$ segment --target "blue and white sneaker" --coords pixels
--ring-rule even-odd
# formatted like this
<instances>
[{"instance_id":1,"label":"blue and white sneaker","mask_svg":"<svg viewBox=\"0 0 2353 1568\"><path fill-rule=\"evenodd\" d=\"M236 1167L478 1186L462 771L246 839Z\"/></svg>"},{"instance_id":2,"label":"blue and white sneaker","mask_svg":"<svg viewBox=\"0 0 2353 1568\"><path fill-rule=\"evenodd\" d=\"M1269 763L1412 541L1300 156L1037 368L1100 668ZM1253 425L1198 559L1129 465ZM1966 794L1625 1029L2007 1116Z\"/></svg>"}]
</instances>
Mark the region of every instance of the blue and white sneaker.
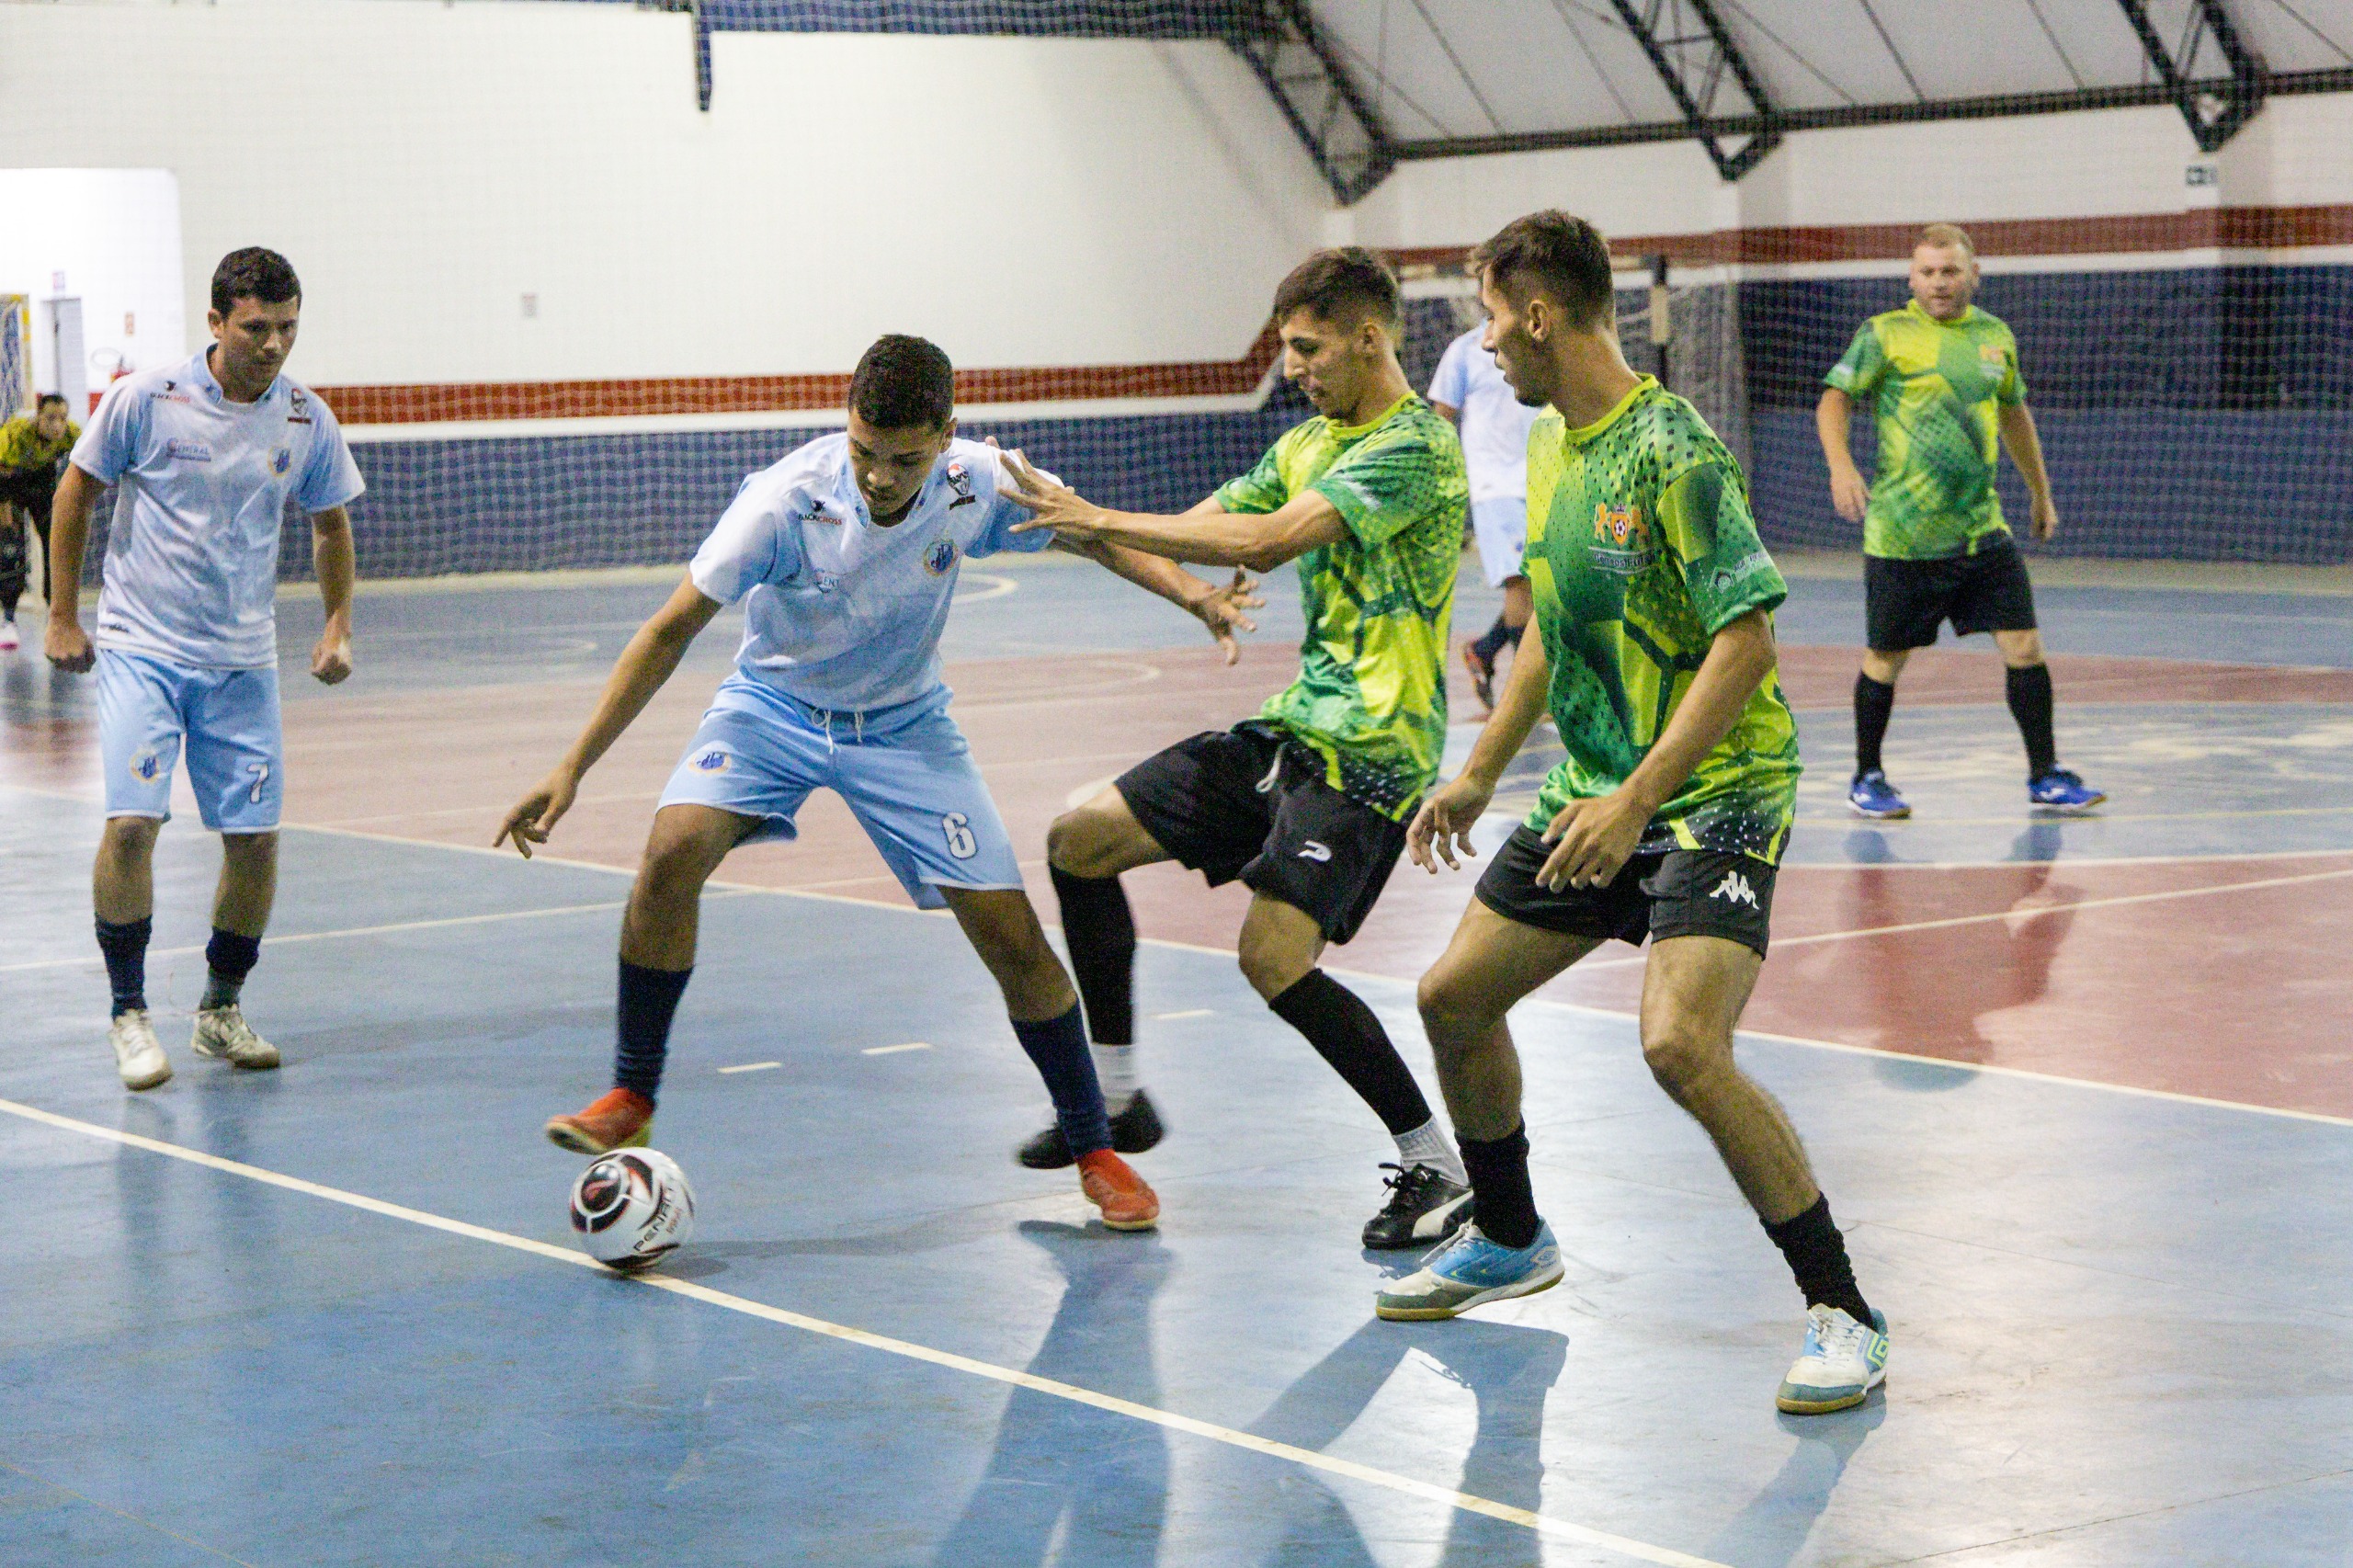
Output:
<instances>
[{"instance_id":1,"label":"blue and white sneaker","mask_svg":"<svg viewBox=\"0 0 2353 1568\"><path fill-rule=\"evenodd\" d=\"M2029 802L2032 807L2062 814L2079 814L2090 812L2107 800L2105 793L2086 785L2077 774L2066 768L2054 768L2029 783Z\"/></svg>"},{"instance_id":2,"label":"blue and white sneaker","mask_svg":"<svg viewBox=\"0 0 2353 1568\"><path fill-rule=\"evenodd\" d=\"M1874 1309L1870 1325L1859 1324L1843 1310L1817 1303L1809 1310L1807 1330L1801 1355L1779 1387L1775 1403L1781 1412L1798 1415L1827 1414L1861 1404L1871 1390L1883 1382L1890 1343L1883 1314Z\"/></svg>"},{"instance_id":3,"label":"blue and white sneaker","mask_svg":"<svg viewBox=\"0 0 2353 1568\"><path fill-rule=\"evenodd\" d=\"M1488 1302L1536 1293L1552 1287L1565 1271L1550 1225L1541 1224L1529 1246L1514 1250L1489 1240L1474 1223L1465 1226L1453 1243L1427 1262L1423 1268L1377 1294L1376 1313L1386 1321L1445 1320Z\"/></svg>"},{"instance_id":4,"label":"blue and white sneaker","mask_svg":"<svg viewBox=\"0 0 2353 1568\"><path fill-rule=\"evenodd\" d=\"M1889 781L1883 770L1874 768L1856 775L1850 786L1848 800L1852 809L1863 817L1884 820L1909 818L1912 809Z\"/></svg>"}]
</instances>

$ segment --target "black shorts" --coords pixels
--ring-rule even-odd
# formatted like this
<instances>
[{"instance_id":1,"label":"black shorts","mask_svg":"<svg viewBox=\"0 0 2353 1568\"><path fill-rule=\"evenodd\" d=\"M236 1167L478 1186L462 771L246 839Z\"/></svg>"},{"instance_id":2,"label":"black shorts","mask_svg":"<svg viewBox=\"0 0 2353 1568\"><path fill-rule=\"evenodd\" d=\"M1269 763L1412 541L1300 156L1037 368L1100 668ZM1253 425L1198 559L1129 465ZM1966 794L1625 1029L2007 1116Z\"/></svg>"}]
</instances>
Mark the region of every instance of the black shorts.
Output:
<instances>
[{"instance_id":1,"label":"black shorts","mask_svg":"<svg viewBox=\"0 0 2353 1568\"><path fill-rule=\"evenodd\" d=\"M1216 886L1233 881L1307 912L1332 943L1347 943L1373 907L1404 847L1407 827L1329 786L1323 757L1277 730L1253 722L1228 731L1199 733L1146 759L1118 778L1115 786L1142 827L1177 861Z\"/></svg>"},{"instance_id":2,"label":"black shorts","mask_svg":"<svg viewBox=\"0 0 2353 1568\"><path fill-rule=\"evenodd\" d=\"M1867 643L1875 652L1895 652L1928 646L1937 641L1940 622L1949 620L1958 637L1984 631L2033 630L2037 625L2030 584L2024 562L2015 545L2006 540L1970 555L1919 561L1867 556L1865 562Z\"/></svg>"},{"instance_id":3,"label":"black shorts","mask_svg":"<svg viewBox=\"0 0 2353 1568\"><path fill-rule=\"evenodd\" d=\"M1477 883L1476 895L1491 911L1513 922L1556 933L1630 942L1694 936L1718 937L1740 943L1766 956L1777 867L1732 851L1682 849L1634 855L1607 886L1548 891L1535 881L1552 849L1536 830L1522 824L1501 848Z\"/></svg>"}]
</instances>

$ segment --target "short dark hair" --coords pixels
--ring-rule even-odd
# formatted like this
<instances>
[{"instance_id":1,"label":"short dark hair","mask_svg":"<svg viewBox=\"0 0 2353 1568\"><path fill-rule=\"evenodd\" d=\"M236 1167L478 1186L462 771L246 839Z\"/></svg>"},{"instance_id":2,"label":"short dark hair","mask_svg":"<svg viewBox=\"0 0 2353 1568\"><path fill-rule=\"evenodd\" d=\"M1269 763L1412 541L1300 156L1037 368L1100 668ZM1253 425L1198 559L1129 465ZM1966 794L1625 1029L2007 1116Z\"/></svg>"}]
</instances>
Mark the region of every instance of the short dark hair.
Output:
<instances>
[{"instance_id":1,"label":"short dark hair","mask_svg":"<svg viewBox=\"0 0 2353 1568\"><path fill-rule=\"evenodd\" d=\"M53 403L62 406L68 406L68 400L61 393L52 392L40 394L37 400L37 412Z\"/></svg>"},{"instance_id":2,"label":"short dark hair","mask_svg":"<svg viewBox=\"0 0 2353 1568\"><path fill-rule=\"evenodd\" d=\"M892 334L878 338L861 357L851 378L847 406L863 419L881 429L944 426L952 416L954 403L953 368L948 355L936 345L919 336Z\"/></svg>"},{"instance_id":3,"label":"short dark hair","mask_svg":"<svg viewBox=\"0 0 2353 1568\"><path fill-rule=\"evenodd\" d=\"M300 278L284 256L263 246L251 246L236 250L222 258L211 278L210 310L226 317L238 299L251 299L272 304L301 299Z\"/></svg>"},{"instance_id":4,"label":"short dark hair","mask_svg":"<svg viewBox=\"0 0 2353 1568\"><path fill-rule=\"evenodd\" d=\"M1396 335L1403 318L1398 280L1387 263L1374 252L1358 245L1317 251L1290 272L1277 288L1273 312L1278 325L1302 308L1329 322L1342 322L1355 309L1373 317Z\"/></svg>"},{"instance_id":5,"label":"short dark hair","mask_svg":"<svg viewBox=\"0 0 2353 1568\"><path fill-rule=\"evenodd\" d=\"M1558 210L1545 210L1516 219L1473 251L1470 259L1474 272L1505 291L1532 282L1551 296L1583 328L1611 318L1614 309L1614 283L1608 243L1588 222Z\"/></svg>"}]
</instances>

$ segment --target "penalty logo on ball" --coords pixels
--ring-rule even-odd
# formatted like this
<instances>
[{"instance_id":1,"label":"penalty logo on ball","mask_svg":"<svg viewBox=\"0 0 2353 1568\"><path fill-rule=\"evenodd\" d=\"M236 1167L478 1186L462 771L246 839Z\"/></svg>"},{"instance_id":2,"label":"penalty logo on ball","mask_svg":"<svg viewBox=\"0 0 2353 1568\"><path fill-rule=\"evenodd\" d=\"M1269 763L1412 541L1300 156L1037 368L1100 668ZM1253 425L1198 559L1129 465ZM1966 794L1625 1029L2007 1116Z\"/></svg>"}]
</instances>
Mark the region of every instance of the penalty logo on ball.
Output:
<instances>
[{"instance_id":1,"label":"penalty logo on ball","mask_svg":"<svg viewBox=\"0 0 2353 1568\"><path fill-rule=\"evenodd\" d=\"M647 1148L614 1152L594 1161L574 1183L570 1202L570 1224L585 1253L616 1270L634 1271L649 1267L685 1244L692 1234L695 1201L683 1172L671 1157Z\"/></svg>"}]
</instances>

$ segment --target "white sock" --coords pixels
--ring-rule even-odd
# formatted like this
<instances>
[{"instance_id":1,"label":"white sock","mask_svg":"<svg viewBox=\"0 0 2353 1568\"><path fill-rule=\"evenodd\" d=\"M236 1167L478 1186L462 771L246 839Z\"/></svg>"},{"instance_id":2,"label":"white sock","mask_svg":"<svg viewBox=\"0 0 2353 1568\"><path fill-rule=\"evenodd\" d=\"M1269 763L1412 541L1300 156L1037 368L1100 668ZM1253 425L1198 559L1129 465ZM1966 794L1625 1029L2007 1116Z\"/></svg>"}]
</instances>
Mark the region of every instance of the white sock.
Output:
<instances>
[{"instance_id":1,"label":"white sock","mask_svg":"<svg viewBox=\"0 0 2353 1568\"><path fill-rule=\"evenodd\" d=\"M1137 1049L1134 1045L1113 1045L1093 1044L1090 1050L1108 1113L1115 1116L1126 1111L1141 1086L1138 1075Z\"/></svg>"},{"instance_id":2,"label":"white sock","mask_svg":"<svg viewBox=\"0 0 2353 1568\"><path fill-rule=\"evenodd\" d=\"M1434 1118L1421 1126L1395 1136L1401 1165L1409 1169L1416 1164L1429 1165L1458 1184L1469 1186L1467 1173L1454 1143Z\"/></svg>"}]
</instances>

